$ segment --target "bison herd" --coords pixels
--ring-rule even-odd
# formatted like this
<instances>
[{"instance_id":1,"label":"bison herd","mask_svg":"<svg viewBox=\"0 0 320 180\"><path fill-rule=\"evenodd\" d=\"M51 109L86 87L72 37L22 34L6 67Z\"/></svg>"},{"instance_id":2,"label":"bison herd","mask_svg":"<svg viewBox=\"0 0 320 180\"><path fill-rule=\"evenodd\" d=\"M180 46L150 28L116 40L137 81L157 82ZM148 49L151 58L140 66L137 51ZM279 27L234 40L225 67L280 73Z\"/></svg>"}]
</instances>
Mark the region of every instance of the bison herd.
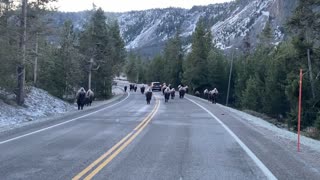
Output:
<instances>
[{"instance_id":1,"label":"bison herd","mask_svg":"<svg viewBox=\"0 0 320 180\"><path fill-rule=\"evenodd\" d=\"M78 106L78 110L83 110L84 105L91 106L92 102L94 99L94 93L90 88L86 91L83 87L81 88L80 88L76 94L76 101ZM167 85L164 83L161 87L161 91L164 97L165 101L165 103L168 103L171 98L172 101L175 97L176 91L171 85ZM209 101L215 104L216 104L217 101L218 91L215 87L214 89L210 91L206 88L203 92L203 97ZM153 93L152 92L152 87L151 87L144 85L140 86L140 90L141 94L144 94L146 98L147 104L150 104L152 97ZM188 86L178 85L179 99L183 99L186 93L188 93ZM130 84L129 86L129 90L132 91L136 92L138 88L137 84ZM201 95L199 91L196 91L195 94L196 96L200 97ZM124 86L124 91L127 92L128 88L127 86Z\"/></svg>"},{"instance_id":2,"label":"bison herd","mask_svg":"<svg viewBox=\"0 0 320 180\"><path fill-rule=\"evenodd\" d=\"M172 101L175 97L176 93L176 89L171 86L171 84L167 85L165 84L167 83L163 83L163 84L161 87L161 91L165 101L165 103L168 103L171 98ZM218 91L215 87L213 90L209 91L208 89L204 90L203 95L204 98L211 102L215 104L217 99L218 93ZM143 85L141 87L140 85L140 90L141 94L145 94L147 104L150 104L150 102L152 98L153 93L152 92L152 87ZM182 99L183 99L186 93L188 93L189 88L188 87L188 86L179 85L178 88L179 98ZM129 86L129 90L135 92L136 92L138 88L137 84L130 84ZM195 94L196 96L200 97L201 95L199 91L196 91ZM124 86L124 91L127 92L128 87L126 86Z\"/></svg>"},{"instance_id":3,"label":"bison herd","mask_svg":"<svg viewBox=\"0 0 320 180\"><path fill-rule=\"evenodd\" d=\"M218 93L218 91L215 87L214 89L210 91L207 89L205 89L203 94L204 96L204 98L213 103L216 104ZM199 95L200 97L200 92Z\"/></svg>"},{"instance_id":4,"label":"bison herd","mask_svg":"<svg viewBox=\"0 0 320 180\"><path fill-rule=\"evenodd\" d=\"M175 97L176 92L175 88L172 87L170 83L168 86L164 83L161 88L161 91L164 97L165 101L165 103L168 103L171 97L172 101ZM180 85L178 86L179 98L182 99L183 99L185 94L188 92L188 86L184 86Z\"/></svg>"},{"instance_id":5,"label":"bison herd","mask_svg":"<svg viewBox=\"0 0 320 180\"><path fill-rule=\"evenodd\" d=\"M83 110L84 105L91 106L92 102L94 99L94 94L92 90L90 88L87 92L83 87L79 89L76 95L76 101L78 106L78 110Z\"/></svg>"},{"instance_id":6,"label":"bison herd","mask_svg":"<svg viewBox=\"0 0 320 180\"><path fill-rule=\"evenodd\" d=\"M173 99L175 98L175 94L176 92L175 88L172 88L170 84L167 87L165 83L164 83L162 87L162 92L165 98L165 103L169 102L170 96L172 100ZM183 99L185 94L188 92L188 86L184 86L180 85L178 86L179 98L182 99Z\"/></svg>"}]
</instances>

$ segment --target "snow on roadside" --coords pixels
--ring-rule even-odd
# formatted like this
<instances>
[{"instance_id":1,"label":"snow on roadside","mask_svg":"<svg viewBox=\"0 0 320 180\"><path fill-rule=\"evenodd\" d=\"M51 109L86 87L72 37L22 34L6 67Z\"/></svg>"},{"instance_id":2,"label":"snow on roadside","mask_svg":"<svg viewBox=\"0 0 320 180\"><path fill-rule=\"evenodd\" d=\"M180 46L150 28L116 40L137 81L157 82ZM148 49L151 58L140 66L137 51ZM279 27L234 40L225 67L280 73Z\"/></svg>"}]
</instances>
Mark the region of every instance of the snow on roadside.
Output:
<instances>
[{"instance_id":1,"label":"snow on roadside","mask_svg":"<svg viewBox=\"0 0 320 180\"><path fill-rule=\"evenodd\" d=\"M231 108L222 105L218 105L221 107L231 112L241 119L249 122L255 125L266 129L271 131L275 133L274 135L280 136L280 137L288 139L292 141L297 141L297 134L294 133L286 130L284 129L279 128L276 126L262 119L251 115L241 111ZM320 152L320 141L314 140L314 139L303 136L301 136L301 144L302 144L309 147L314 150Z\"/></svg>"},{"instance_id":2,"label":"snow on roadside","mask_svg":"<svg viewBox=\"0 0 320 180\"><path fill-rule=\"evenodd\" d=\"M118 95L123 94L123 90L122 90L118 87L113 86L112 89L112 94L114 95Z\"/></svg>"},{"instance_id":3,"label":"snow on roadside","mask_svg":"<svg viewBox=\"0 0 320 180\"><path fill-rule=\"evenodd\" d=\"M32 87L30 93L28 93L25 102L26 107L12 106L7 104L0 100L0 130L8 127L12 127L18 124L35 120L35 119L43 117L47 117L54 114L63 113L76 108L70 104L52 96L47 92L43 90L36 88Z\"/></svg>"},{"instance_id":4,"label":"snow on roadside","mask_svg":"<svg viewBox=\"0 0 320 180\"><path fill-rule=\"evenodd\" d=\"M70 104L62 100L51 95L47 92L43 90L36 88L32 87L25 100L25 106L27 107L14 106L7 104L0 100L0 132L4 131L18 127L23 126L28 123L38 121L46 121L51 119L57 115L60 114L72 111L77 111L76 104ZM118 87L113 87L112 89L113 95L120 95L124 92ZM95 101L92 107L86 107L86 109L101 105L107 101ZM4 91L0 89L0 95L7 97L11 97L11 94Z\"/></svg>"}]
</instances>

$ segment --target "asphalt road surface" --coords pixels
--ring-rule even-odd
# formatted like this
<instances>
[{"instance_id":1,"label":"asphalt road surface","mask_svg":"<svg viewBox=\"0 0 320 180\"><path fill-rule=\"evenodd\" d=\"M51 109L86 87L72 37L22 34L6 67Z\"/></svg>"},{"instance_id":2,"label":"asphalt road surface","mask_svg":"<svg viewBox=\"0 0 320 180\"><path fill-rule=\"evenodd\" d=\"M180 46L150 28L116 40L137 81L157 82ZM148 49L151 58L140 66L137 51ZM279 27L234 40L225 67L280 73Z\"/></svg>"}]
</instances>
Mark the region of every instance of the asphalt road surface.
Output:
<instances>
[{"instance_id":1,"label":"asphalt road surface","mask_svg":"<svg viewBox=\"0 0 320 180\"><path fill-rule=\"evenodd\" d=\"M284 148L261 134L252 127L241 122L220 107L191 96L184 99L176 99L164 104L164 97L156 92L151 104L147 106L144 96L137 92L133 92L125 95L108 104L99 106L89 110L57 118L56 120L35 124L11 131L0 135L0 180L16 180L20 179L37 180L75 179L154 180L190 180L237 179L320 179L320 174L318 169L311 167L296 154L289 152Z\"/></svg>"}]
</instances>

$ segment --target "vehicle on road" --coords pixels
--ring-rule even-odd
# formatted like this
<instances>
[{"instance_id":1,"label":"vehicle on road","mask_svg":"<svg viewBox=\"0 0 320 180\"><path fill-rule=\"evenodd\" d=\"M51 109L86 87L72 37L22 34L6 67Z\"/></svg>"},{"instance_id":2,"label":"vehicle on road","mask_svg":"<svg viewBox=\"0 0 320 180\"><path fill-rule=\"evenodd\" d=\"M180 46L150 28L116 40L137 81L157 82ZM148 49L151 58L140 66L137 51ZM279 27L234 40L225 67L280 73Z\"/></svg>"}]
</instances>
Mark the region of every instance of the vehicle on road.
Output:
<instances>
[{"instance_id":1,"label":"vehicle on road","mask_svg":"<svg viewBox=\"0 0 320 180\"><path fill-rule=\"evenodd\" d=\"M161 91L161 83L159 82L152 82L151 85L152 91Z\"/></svg>"}]
</instances>

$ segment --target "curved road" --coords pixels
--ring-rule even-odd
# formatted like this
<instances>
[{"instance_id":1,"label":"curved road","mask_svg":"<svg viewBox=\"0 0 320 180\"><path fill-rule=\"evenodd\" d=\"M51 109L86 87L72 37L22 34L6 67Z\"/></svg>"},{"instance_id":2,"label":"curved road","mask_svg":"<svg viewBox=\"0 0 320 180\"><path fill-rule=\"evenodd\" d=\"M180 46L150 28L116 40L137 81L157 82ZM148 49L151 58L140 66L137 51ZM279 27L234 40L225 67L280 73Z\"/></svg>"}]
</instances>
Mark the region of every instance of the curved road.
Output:
<instances>
[{"instance_id":1,"label":"curved road","mask_svg":"<svg viewBox=\"0 0 320 180\"><path fill-rule=\"evenodd\" d=\"M39 123L14 130L0 136L0 176L1 180L33 179L37 180L76 179L88 179L159 180L232 179L320 179L319 167L310 167L303 159L264 136L250 126L238 120L231 114L220 107L191 96L184 99L178 99L172 100L165 104L163 98L159 93L155 93L155 97L150 106L146 104L144 96L137 92L124 95L113 102L81 112L60 117L53 121Z\"/></svg>"}]
</instances>

